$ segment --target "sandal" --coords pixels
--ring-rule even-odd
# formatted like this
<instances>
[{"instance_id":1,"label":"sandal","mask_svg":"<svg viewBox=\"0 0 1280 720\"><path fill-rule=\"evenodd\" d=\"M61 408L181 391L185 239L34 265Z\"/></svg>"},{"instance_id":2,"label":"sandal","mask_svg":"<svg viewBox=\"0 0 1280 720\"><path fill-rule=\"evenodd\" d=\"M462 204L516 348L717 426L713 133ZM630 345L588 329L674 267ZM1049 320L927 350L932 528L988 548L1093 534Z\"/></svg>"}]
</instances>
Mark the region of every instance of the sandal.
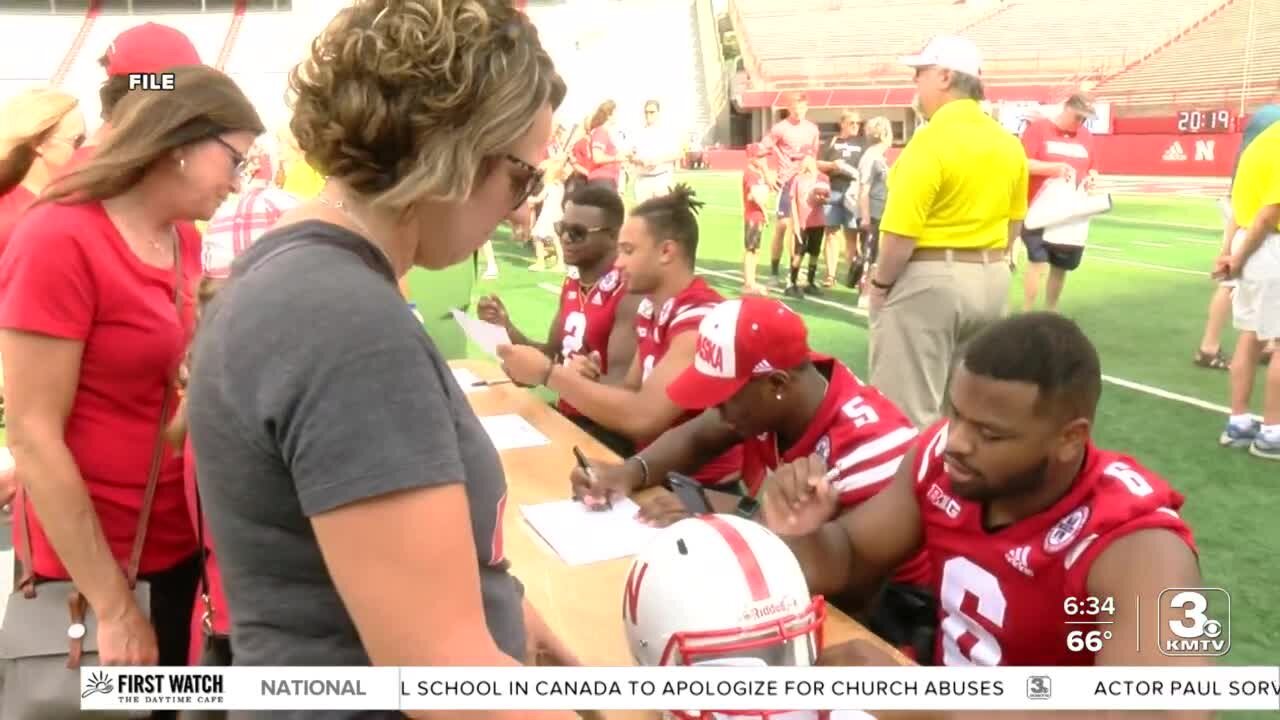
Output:
<instances>
[{"instance_id":1,"label":"sandal","mask_svg":"<svg viewBox=\"0 0 1280 720\"><path fill-rule=\"evenodd\" d=\"M1222 370L1228 370L1230 366L1230 361L1222 355L1221 349L1214 353L1208 353L1198 349L1193 359L1193 364L1202 368Z\"/></svg>"}]
</instances>

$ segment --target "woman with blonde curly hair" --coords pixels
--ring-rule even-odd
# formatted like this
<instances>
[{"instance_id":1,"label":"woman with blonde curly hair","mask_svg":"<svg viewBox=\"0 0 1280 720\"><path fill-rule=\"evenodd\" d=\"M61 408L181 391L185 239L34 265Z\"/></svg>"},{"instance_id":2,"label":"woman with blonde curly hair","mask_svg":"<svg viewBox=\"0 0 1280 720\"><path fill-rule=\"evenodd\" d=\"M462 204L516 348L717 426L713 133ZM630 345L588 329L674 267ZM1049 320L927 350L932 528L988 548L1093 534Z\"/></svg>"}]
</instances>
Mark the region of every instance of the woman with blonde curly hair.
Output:
<instances>
[{"instance_id":1,"label":"woman with blonde curly hair","mask_svg":"<svg viewBox=\"0 0 1280 720\"><path fill-rule=\"evenodd\" d=\"M62 91L51 89L33 89L20 93L0 106L0 241L7 238L6 228L14 223L19 215L34 202L44 188L70 160L74 151L83 144L85 137L85 122L77 99Z\"/></svg>"},{"instance_id":2,"label":"woman with blonde curly hair","mask_svg":"<svg viewBox=\"0 0 1280 720\"><path fill-rule=\"evenodd\" d=\"M565 89L531 22L507 0L361 0L337 14L290 77L294 134L307 161L329 180L318 197L286 215L235 262L229 281L207 308L193 348L188 404L200 496L225 579L236 665L511 666L532 658L526 641L569 661L525 602L504 556L501 528L507 489L498 455L432 339L406 308L395 283L414 266L438 270L467 259L542 184L537 162ZM539 717L539 713L494 712L483 718ZM351 711L327 717L401 717ZM453 717L455 712L422 712L414 717Z\"/></svg>"}]
</instances>

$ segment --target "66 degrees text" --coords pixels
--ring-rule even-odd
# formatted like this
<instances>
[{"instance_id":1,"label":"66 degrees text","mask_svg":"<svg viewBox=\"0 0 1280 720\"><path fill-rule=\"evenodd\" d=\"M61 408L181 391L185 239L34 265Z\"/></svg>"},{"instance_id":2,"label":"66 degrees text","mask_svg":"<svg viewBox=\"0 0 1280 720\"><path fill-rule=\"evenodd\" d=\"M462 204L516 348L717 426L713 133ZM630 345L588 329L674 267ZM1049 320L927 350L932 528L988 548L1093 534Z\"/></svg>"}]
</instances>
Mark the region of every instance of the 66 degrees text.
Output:
<instances>
[{"instance_id":1,"label":"66 degrees text","mask_svg":"<svg viewBox=\"0 0 1280 720\"><path fill-rule=\"evenodd\" d=\"M1064 600L1063 609L1067 631L1065 640L1067 650L1071 652L1085 652L1093 654L1101 650L1105 642L1114 636L1109 627L1114 624L1115 610L1115 598L1107 597L1088 596L1080 598L1068 597Z\"/></svg>"}]
</instances>

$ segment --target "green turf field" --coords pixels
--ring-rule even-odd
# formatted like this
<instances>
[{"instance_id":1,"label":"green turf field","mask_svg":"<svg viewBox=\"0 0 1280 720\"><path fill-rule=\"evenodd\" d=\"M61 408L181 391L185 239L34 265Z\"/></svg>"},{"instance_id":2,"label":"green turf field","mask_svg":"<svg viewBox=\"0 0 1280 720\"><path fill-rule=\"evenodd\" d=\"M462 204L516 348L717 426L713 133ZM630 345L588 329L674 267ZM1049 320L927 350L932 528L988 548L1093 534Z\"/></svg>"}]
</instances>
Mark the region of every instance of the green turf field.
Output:
<instances>
[{"instance_id":1,"label":"green turf field","mask_svg":"<svg viewBox=\"0 0 1280 720\"><path fill-rule=\"evenodd\" d=\"M1207 302L1215 284L1206 276L1221 240L1221 216L1213 200L1164 197L1119 197L1113 212L1095 222L1083 266L1069 277L1060 310L1080 321L1099 348L1107 378L1097 430L1098 444L1129 453L1167 478L1188 500L1183 513L1196 533L1206 585L1224 587L1231 593L1233 637L1226 663L1255 665L1280 663L1280 603L1269 596L1276 584L1268 578L1280 537L1280 528L1266 519L1280 485L1280 465L1217 447L1216 439L1225 421L1222 411L1195 406L1186 398L1220 406L1227 405L1227 373L1196 368L1189 362L1202 333ZM685 177L709 204L703 209L698 264L705 278L726 295L735 295L740 286L741 224L739 175L696 172ZM560 276L527 271L531 253L500 236L497 246L502 276L496 281L475 280L472 294L499 292L517 324L535 337L545 332L555 309ZM842 287L828 293L823 304L803 299L788 302L808 319L813 348L839 357L858 373L865 375L868 330L865 316L853 309L855 295ZM415 295L424 300L441 290L439 280L415 274ZM1010 290L1021 306L1021 277ZM1230 331L1223 341L1228 353L1235 343ZM467 290L450 282L450 295Z\"/></svg>"}]
</instances>

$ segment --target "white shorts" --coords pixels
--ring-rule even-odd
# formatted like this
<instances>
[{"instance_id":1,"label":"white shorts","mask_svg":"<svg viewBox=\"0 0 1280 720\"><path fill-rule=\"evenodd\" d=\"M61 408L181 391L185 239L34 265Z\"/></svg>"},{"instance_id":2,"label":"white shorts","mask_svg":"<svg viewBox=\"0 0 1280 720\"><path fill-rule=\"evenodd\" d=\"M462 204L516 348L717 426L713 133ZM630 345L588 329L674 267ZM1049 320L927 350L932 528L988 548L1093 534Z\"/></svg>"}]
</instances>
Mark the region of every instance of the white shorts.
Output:
<instances>
[{"instance_id":1,"label":"white shorts","mask_svg":"<svg viewBox=\"0 0 1280 720\"><path fill-rule=\"evenodd\" d=\"M640 203L652 198L668 194L675 183L674 173L662 173L654 175L636 175L633 189L636 203Z\"/></svg>"},{"instance_id":2,"label":"white shorts","mask_svg":"<svg viewBox=\"0 0 1280 720\"><path fill-rule=\"evenodd\" d=\"M1233 324L1237 330L1255 332L1260 340L1268 341L1280 338L1280 234L1271 234L1266 237L1261 245L1245 264L1232 298Z\"/></svg>"}]
</instances>

